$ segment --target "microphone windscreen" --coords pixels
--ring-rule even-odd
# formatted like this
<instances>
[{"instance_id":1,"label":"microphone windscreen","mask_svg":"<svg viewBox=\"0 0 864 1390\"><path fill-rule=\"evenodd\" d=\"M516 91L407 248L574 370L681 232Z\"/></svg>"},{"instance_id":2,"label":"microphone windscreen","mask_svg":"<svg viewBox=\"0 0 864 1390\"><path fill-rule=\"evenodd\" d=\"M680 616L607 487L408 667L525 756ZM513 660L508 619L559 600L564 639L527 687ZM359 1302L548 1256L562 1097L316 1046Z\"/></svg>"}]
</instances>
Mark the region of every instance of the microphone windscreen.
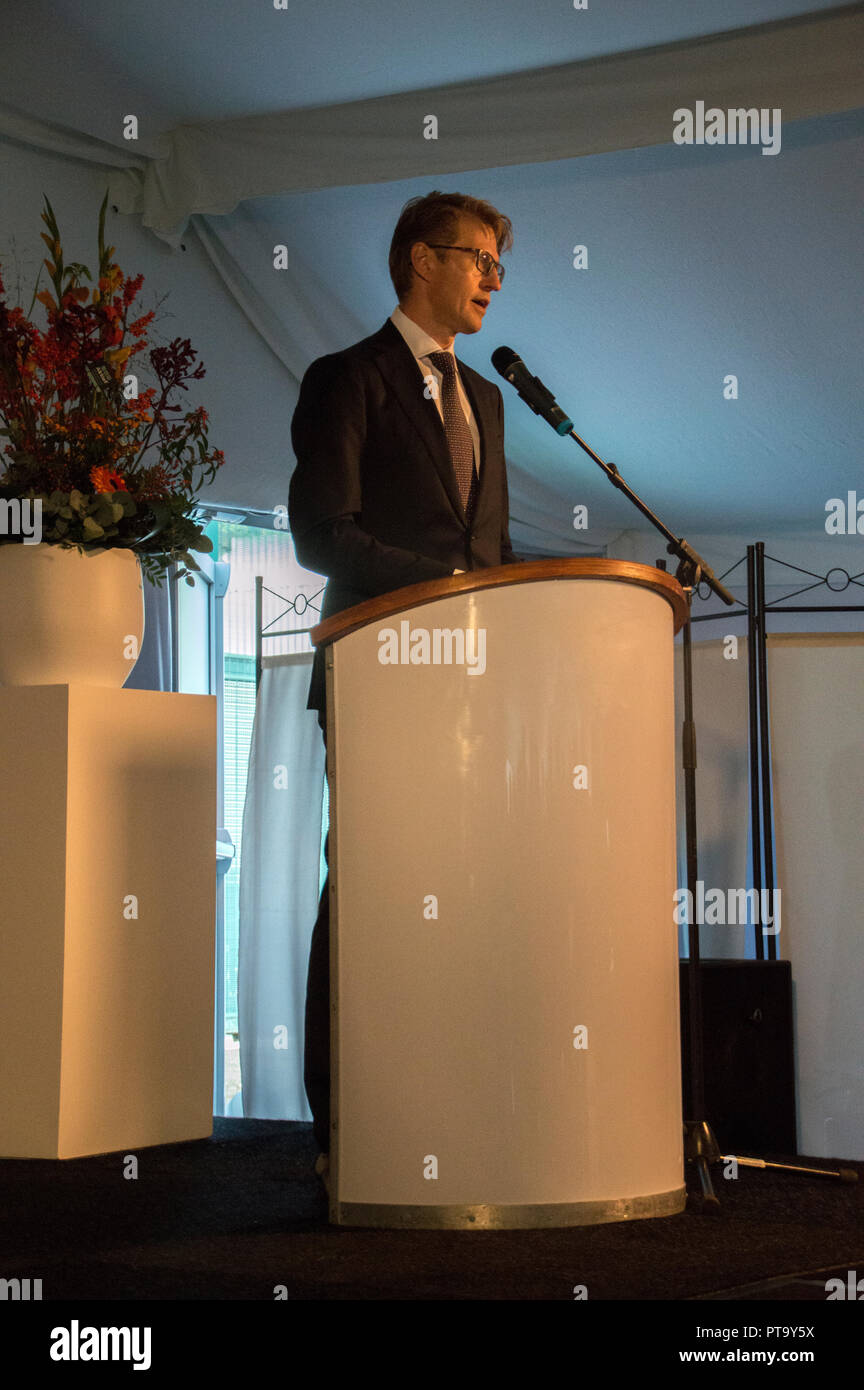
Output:
<instances>
[{"instance_id":1,"label":"microphone windscreen","mask_svg":"<svg viewBox=\"0 0 864 1390\"><path fill-rule=\"evenodd\" d=\"M491 358L492 364L499 373L503 375L512 364L514 362L520 360L517 354L510 348L506 346L500 346L492 353Z\"/></svg>"}]
</instances>

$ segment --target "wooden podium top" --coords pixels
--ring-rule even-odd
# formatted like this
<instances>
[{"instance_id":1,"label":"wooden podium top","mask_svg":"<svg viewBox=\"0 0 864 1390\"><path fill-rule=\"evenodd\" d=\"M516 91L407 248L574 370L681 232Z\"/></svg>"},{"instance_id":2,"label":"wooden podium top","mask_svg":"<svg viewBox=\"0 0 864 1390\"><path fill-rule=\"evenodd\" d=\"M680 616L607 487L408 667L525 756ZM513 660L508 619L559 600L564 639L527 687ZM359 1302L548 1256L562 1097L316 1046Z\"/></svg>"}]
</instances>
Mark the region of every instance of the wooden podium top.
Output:
<instances>
[{"instance_id":1,"label":"wooden podium top","mask_svg":"<svg viewBox=\"0 0 864 1390\"><path fill-rule=\"evenodd\" d=\"M669 602L673 610L674 628L676 634L686 620L687 606L684 592L677 580L665 572L641 563L597 558L555 558L485 568L401 588L363 602L325 620L311 630L311 640L315 646L324 646L372 622L379 621L405 610L433 602L440 598L495 587L548 580L603 579L629 583L653 590Z\"/></svg>"}]
</instances>

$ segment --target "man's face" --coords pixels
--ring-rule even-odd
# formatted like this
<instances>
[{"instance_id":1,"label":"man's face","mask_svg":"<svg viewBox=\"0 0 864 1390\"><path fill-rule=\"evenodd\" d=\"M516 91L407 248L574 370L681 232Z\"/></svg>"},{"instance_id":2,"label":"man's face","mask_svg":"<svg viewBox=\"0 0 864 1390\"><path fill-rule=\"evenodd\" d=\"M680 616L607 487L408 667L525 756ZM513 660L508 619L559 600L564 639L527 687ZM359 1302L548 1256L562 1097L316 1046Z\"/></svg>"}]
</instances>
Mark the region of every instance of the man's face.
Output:
<instances>
[{"instance_id":1,"label":"man's face","mask_svg":"<svg viewBox=\"0 0 864 1390\"><path fill-rule=\"evenodd\" d=\"M500 288L494 267L485 275L478 269L475 256L461 250L430 252L428 264L427 294L430 306L439 322L453 333L476 333L481 327L491 294ZM491 229L473 218L462 214L459 218L456 234L446 239L448 244L487 250L497 262L498 252L495 237Z\"/></svg>"}]
</instances>

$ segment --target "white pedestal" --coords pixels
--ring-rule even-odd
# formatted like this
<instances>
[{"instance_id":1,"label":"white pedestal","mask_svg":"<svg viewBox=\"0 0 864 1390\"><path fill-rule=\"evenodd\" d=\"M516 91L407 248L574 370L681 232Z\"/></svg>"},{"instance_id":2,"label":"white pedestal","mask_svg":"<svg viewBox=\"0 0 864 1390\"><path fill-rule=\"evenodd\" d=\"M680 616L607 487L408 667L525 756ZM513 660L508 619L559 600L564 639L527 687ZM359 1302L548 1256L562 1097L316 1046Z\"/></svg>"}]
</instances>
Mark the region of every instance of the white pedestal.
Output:
<instances>
[{"instance_id":1,"label":"white pedestal","mask_svg":"<svg viewBox=\"0 0 864 1390\"><path fill-rule=\"evenodd\" d=\"M0 759L4 789L0 803L0 1156L64 1158L205 1137L212 1132L216 788L216 705L213 697L58 685L0 688Z\"/></svg>"}]
</instances>

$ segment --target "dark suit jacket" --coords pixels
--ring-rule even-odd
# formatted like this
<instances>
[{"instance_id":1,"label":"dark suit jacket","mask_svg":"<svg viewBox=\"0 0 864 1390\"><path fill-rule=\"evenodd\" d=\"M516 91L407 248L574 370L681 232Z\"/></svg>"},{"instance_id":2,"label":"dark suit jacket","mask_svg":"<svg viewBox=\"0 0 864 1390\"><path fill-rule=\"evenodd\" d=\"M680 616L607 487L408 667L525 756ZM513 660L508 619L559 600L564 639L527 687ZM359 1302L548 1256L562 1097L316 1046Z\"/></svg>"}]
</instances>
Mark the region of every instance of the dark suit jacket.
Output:
<instances>
[{"instance_id":1,"label":"dark suit jacket","mask_svg":"<svg viewBox=\"0 0 864 1390\"><path fill-rule=\"evenodd\" d=\"M375 596L416 583L448 576L457 568L465 570L518 562L510 545L503 431L503 402L498 387L459 361L459 371L477 421L481 445L479 487L473 524L469 529L436 401L427 397L417 362L399 330L389 319L378 332L343 351L316 359L305 373L291 429L297 462L289 489L289 520L297 558L304 567L328 577L322 608L322 619ZM316 651L307 707L323 711L326 697L323 650Z\"/></svg>"}]
</instances>

